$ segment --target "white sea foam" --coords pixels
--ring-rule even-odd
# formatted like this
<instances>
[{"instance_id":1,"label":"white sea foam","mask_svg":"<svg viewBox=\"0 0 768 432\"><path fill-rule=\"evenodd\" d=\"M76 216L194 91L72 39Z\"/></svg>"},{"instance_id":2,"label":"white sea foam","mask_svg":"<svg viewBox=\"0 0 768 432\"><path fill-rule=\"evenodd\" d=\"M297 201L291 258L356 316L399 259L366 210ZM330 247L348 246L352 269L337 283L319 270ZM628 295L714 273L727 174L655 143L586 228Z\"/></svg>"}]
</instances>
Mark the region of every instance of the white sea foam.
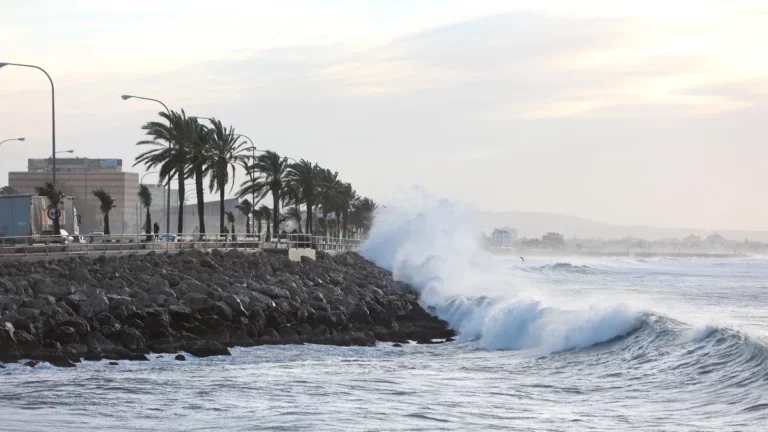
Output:
<instances>
[{"instance_id":1,"label":"white sea foam","mask_svg":"<svg viewBox=\"0 0 768 432\"><path fill-rule=\"evenodd\" d=\"M563 299L554 298L544 288L531 286L529 281L519 279L499 265L497 260L478 246L479 230L471 209L444 199L435 199L416 190L400 204L381 209L378 213L369 239L362 247L362 254L379 265L392 270L396 278L411 284L420 292L423 305L433 307L436 315L445 320L466 340L476 340L479 347L489 349L532 349L547 352L587 347L627 333L641 324L637 312L622 304L605 306L589 305L574 308L563 306Z\"/></svg>"}]
</instances>

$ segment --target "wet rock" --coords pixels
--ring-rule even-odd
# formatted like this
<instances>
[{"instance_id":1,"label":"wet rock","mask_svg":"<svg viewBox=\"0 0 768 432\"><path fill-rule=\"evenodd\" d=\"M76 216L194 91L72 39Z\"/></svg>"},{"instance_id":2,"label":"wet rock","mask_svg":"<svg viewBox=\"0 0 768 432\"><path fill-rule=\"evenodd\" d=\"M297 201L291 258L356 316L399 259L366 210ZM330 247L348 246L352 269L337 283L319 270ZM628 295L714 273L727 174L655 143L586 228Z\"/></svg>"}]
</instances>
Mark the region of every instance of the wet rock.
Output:
<instances>
[{"instance_id":1,"label":"wet rock","mask_svg":"<svg viewBox=\"0 0 768 432\"><path fill-rule=\"evenodd\" d=\"M398 348L402 347L404 346L399 343L395 343L391 346Z\"/></svg>"},{"instance_id":2,"label":"wet rock","mask_svg":"<svg viewBox=\"0 0 768 432\"><path fill-rule=\"evenodd\" d=\"M180 354L179 354L175 356L175 360L180 361L186 361L186 357L184 355Z\"/></svg>"},{"instance_id":3,"label":"wet rock","mask_svg":"<svg viewBox=\"0 0 768 432\"><path fill-rule=\"evenodd\" d=\"M29 367L32 368L36 367L39 363L39 362L32 360L25 362L24 365Z\"/></svg>"},{"instance_id":4,"label":"wet rock","mask_svg":"<svg viewBox=\"0 0 768 432\"><path fill-rule=\"evenodd\" d=\"M112 366L119 366L119 363L115 361L111 361L107 363L109 364L107 365Z\"/></svg>"}]
</instances>

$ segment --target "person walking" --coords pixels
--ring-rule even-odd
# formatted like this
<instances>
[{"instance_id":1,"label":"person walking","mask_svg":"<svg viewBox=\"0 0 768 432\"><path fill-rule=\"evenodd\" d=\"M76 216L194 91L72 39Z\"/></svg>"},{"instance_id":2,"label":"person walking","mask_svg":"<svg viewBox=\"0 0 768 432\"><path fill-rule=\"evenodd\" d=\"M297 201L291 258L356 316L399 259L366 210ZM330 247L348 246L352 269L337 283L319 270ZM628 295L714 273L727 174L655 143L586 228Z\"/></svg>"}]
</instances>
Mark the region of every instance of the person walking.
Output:
<instances>
[{"instance_id":1,"label":"person walking","mask_svg":"<svg viewBox=\"0 0 768 432\"><path fill-rule=\"evenodd\" d=\"M158 223L156 221L153 226L153 230L154 236L155 241L158 241L159 237L160 227Z\"/></svg>"}]
</instances>

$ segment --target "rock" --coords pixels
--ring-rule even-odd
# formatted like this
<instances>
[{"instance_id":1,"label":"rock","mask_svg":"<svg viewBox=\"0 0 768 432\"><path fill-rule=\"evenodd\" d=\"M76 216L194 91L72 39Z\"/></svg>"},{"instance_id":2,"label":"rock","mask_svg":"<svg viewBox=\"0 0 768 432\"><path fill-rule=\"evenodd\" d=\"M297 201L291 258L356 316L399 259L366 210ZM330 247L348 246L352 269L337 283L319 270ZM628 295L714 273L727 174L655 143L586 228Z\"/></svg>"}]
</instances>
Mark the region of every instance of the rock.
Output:
<instances>
[{"instance_id":1,"label":"rock","mask_svg":"<svg viewBox=\"0 0 768 432\"><path fill-rule=\"evenodd\" d=\"M110 361L108 364L108 365L113 366L119 366L119 363L115 361Z\"/></svg>"},{"instance_id":2,"label":"rock","mask_svg":"<svg viewBox=\"0 0 768 432\"><path fill-rule=\"evenodd\" d=\"M225 321L231 321L233 317L233 312L231 307L226 304L222 302L217 302L213 304L212 309L213 313L220 318Z\"/></svg>"},{"instance_id":3,"label":"rock","mask_svg":"<svg viewBox=\"0 0 768 432\"><path fill-rule=\"evenodd\" d=\"M187 344L182 347L183 350L197 357L205 357L221 355L231 355L227 347L215 342L199 342L201 343Z\"/></svg>"},{"instance_id":4,"label":"rock","mask_svg":"<svg viewBox=\"0 0 768 432\"><path fill-rule=\"evenodd\" d=\"M108 313L106 312L102 312L96 317L96 321L99 325L100 326L105 327L109 327L113 325L114 325L115 321L114 317Z\"/></svg>"},{"instance_id":5,"label":"rock","mask_svg":"<svg viewBox=\"0 0 768 432\"><path fill-rule=\"evenodd\" d=\"M237 249L231 248L233 249L230 249L226 252L224 254L225 257L231 259L235 259L239 258L241 254L240 253Z\"/></svg>"},{"instance_id":6,"label":"rock","mask_svg":"<svg viewBox=\"0 0 768 432\"><path fill-rule=\"evenodd\" d=\"M399 343L395 343L391 346L398 348L402 347L404 346Z\"/></svg>"},{"instance_id":7,"label":"rock","mask_svg":"<svg viewBox=\"0 0 768 432\"><path fill-rule=\"evenodd\" d=\"M36 367L39 363L39 362L32 360L25 362L24 365L29 367L32 368Z\"/></svg>"},{"instance_id":8,"label":"rock","mask_svg":"<svg viewBox=\"0 0 768 432\"><path fill-rule=\"evenodd\" d=\"M61 344L65 344L72 343L77 341L77 333L74 328L67 326L63 326L58 328L57 328L51 336L52 339Z\"/></svg>"},{"instance_id":9,"label":"rock","mask_svg":"<svg viewBox=\"0 0 768 432\"><path fill-rule=\"evenodd\" d=\"M206 296L198 293L190 293L183 299L183 303L192 310L195 311L202 309L209 308L213 305L213 301Z\"/></svg>"},{"instance_id":10,"label":"rock","mask_svg":"<svg viewBox=\"0 0 768 432\"><path fill-rule=\"evenodd\" d=\"M109 301L105 295L100 293L93 296L86 301L85 306L91 311L94 316L109 312L110 306Z\"/></svg>"},{"instance_id":11,"label":"rock","mask_svg":"<svg viewBox=\"0 0 768 432\"><path fill-rule=\"evenodd\" d=\"M191 318L192 311L190 308L183 306L179 305L175 305L168 308L168 314L172 321L176 322L187 323L191 321L192 317Z\"/></svg>"},{"instance_id":12,"label":"rock","mask_svg":"<svg viewBox=\"0 0 768 432\"><path fill-rule=\"evenodd\" d=\"M214 293L218 291L204 285L196 281L192 280L187 280L182 285L188 293L193 294L199 294L208 297Z\"/></svg>"},{"instance_id":13,"label":"rock","mask_svg":"<svg viewBox=\"0 0 768 432\"><path fill-rule=\"evenodd\" d=\"M222 301L231 308L233 314L237 316L246 316L248 315L244 308L240 299L236 296L232 294L226 294L222 296Z\"/></svg>"},{"instance_id":14,"label":"rock","mask_svg":"<svg viewBox=\"0 0 768 432\"><path fill-rule=\"evenodd\" d=\"M133 361L149 361L149 360L144 354L140 354L134 353L129 356L128 360Z\"/></svg>"},{"instance_id":15,"label":"rock","mask_svg":"<svg viewBox=\"0 0 768 432\"><path fill-rule=\"evenodd\" d=\"M106 338L101 334L97 332L92 331L85 337L85 341L90 352L108 352L112 351L115 347L114 343Z\"/></svg>"},{"instance_id":16,"label":"rock","mask_svg":"<svg viewBox=\"0 0 768 432\"><path fill-rule=\"evenodd\" d=\"M184 355L180 354L179 354L175 356L175 360L180 361L186 361L186 357Z\"/></svg>"},{"instance_id":17,"label":"rock","mask_svg":"<svg viewBox=\"0 0 768 432\"><path fill-rule=\"evenodd\" d=\"M133 305L134 300L129 297L118 295L111 295L113 294L105 296L109 302L110 309L115 309L123 307L127 308Z\"/></svg>"},{"instance_id":18,"label":"rock","mask_svg":"<svg viewBox=\"0 0 768 432\"><path fill-rule=\"evenodd\" d=\"M49 295L55 298L62 298L68 296L74 292L70 285L59 283L55 284L41 275L31 275L30 278L31 286L35 295Z\"/></svg>"},{"instance_id":19,"label":"rock","mask_svg":"<svg viewBox=\"0 0 768 432\"><path fill-rule=\"evenodd\" d=\"M0 364L0 369L6 369L6 366L2 364Z\"/></svg>"},{"instance_id":20,"label":"rock","mask_svg":"<svg viewBox=\"0 0 768 432\"><path fill-rule=\"evenodd\" d=\"M290 295L287 290L271 286L258 285L254 285L253 290L258 293L266 296L272 299L290 299Z\"/></svg>"},{"instance_id":21,"label":"rock","mask_svg":"<svg viewBox=\"0 0 768 432\"><path fill-rule=\"evenodd\" d=\"M0 312L6 311L9 312L15 312L24 302L22 298L15 296L11 296L5 295L7 296L0 296Z\"/></svg>"},{"instance_id":22,"label":"rock","mask_svg":"<svg viewBox=\"0 0 768 432\"><path fill-rule=\"evenodd\" d=\"M148 289L149 293L156 295L161 295L167 297L176 298L176 293L170 289L169 283L165 280L161 279L155 279L151 284Z\"/></svg>"}]
</instances>

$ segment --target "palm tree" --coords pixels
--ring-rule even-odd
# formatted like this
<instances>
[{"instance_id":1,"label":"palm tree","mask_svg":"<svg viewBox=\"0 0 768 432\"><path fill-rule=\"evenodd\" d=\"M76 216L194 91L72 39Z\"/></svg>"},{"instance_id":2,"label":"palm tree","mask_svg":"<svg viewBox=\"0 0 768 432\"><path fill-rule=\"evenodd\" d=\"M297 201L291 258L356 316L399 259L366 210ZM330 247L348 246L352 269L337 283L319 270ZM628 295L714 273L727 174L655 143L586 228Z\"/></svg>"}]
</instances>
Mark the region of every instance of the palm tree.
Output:
<instances>
[{"instance_id":1,"label":"palm tree","mask_svg":"<svg viewBox=\"0 0 768 432\"><path fill-rule=\"evenodd\" d=\"M188 148L189 158L185 178L193 178L195 183L197 206L199 221L199 233L202 240L206 233L204 213L204 181L206 174L206 169L210 160L210 150L212 146L213 138L213 131L198 123L196 118L188 119L194 125L190 126L197 131L196 139L192 141Z\"/></svg>"},{"instance_id":2,"label":"palm tree","mask_svg":"<svg viewBox=\"0 0 768 432\"><path fill-rule=\"evenodd\" d=\"M347 239L347 233L349 214L352 208L356 205L359 200L359 197L356 192L352 187L350 183L344 183L338 190L335 208L341 213L342 219L342 237Z\"/></svg>"},{"instance_id":3,"label":"palm tree","mask_svg":"<svg viewBox=\"0 0 768 432\"><path fill-rule=\"evenodd\" d=\"M109 218L109 213L112 209L116 207L114 198L106 191L102 188L93 190L93 195L99 200L100 204L100 209L104 217L104 235L110 235Z\"/></svg>"},{"instance_id":4,"label":"palm tree","mask_svg":"<svg viewBox=\"0 0 768 432\"><path fill-rule=\"evenodd\" d=\"M238 195L239 198L250 195L257 196L261 199L271 192L273 198L272 219L274 232L279 232L279 218L280 196L285 179L287 168L287 159L272 151L268 151L258 156L249 169L255 173L254 181L246 181L242 183Z\"/></svg>"},{"instance_id":5,"label":"palm tree","mask_svg":"<svg viewBox=\"0 0 768 432\"><path fill-rule=\"evenodd\" d=\"M212 192L215 190L219 192L220 204L220 232L224 231L224 222L225 210L224 203L226 186L235 175L235 169L238 164L243 165L248 157L242 153L245 142L238 143L239 137L235 132L233 127L225 128L219 120L215 119L211 119L212 129L211 127L212 137L209 150L210 154L205 168L205 172L209 177L209 191Z\"/></svg>"},{"instance_id":6,"label":"palm tree","mask_svg":"<svg viewBox=\"0 0 768 432\"><path fill-rule=\"evenodd\" d=\"M147 241L151 241L152 227L150 209L153 199L152 194L148 186L141 184L139 188L138 196L142 206L146 209L145 226L145 232L147 235Z\"/></svg>"},{"instance_id":7,"label":"palm tree","mask_svg":"<svg viewBox=\"0 0 768 432\"><path fill-rule=\"evenodd\" d=\"M137 145L150 145L155 147L142 153L136 157L134 166L140 163L144 164L148 171L159 166L159 184L171 181L175 175L178 180L178 197L185 197L185 182L190 148L198 138L200 125L192 119L186 117L184 110L179 113L175 111L158 113L166 122L153 121L148 122L141 127L153 140L138 141ZM183 234L183 212L179 208L177 232ZM157 140L165 141L171 144L166 146Z\"/></svg>"},{"instance_id":8,"label":"palm tree","mask_svg":"<svg viewBox=\"0 0 768 432\"><path fill-rule=\"evenodd\" d=\"M262 221L266 221L266 239L269 240L270 234L270 225L269 221L271 220L273 215L272 209L265 205L263 205L254 211L256 220L258 224L258 234L261 234Z\"/></svg>"},{"instance_id":9,"label":"palm tree","mask_svg":"<svg viewBox=\"0 0 768 432\"><path fill-rule=\"evenodd\" d=\"M236 209L246 216L246 234L251 234L251 213L253 209L253 204L247 199L243 199L239 204L235 206Z\"/></svg>"},{"instance_id":10,"label":"palm tree","mask_svg":"<svg viewBox=\"0 0 768 432\"><path fill-rule=\"evenodd\" d=\"M0 189L0 196L14 195L19 193L18 192L18 191L8 185L1 188Z\"/></svg>"},{"instance_id":11,"label":"palm tree","mask_svg":"<svg viewBox=\"0 0 768 432\"><path fill-rule=\"evenodd\" d=\"M340 187L341 183L338 177L338 172L333 172L328 169L322 169L319 174L319 180L318 184L319 188L317 197L322 209L322 217L325 227L324 232L327 236L327 231L331 224L328 218L328 214L333 210L333 204L337 199L337 193Z\"/></svg>"},{"instance_id":12,"label":"palm tree","mask_svg":"<svg viewBox=\"0 0 768 432\"><path fill-rule=\"evenodd\" d=\"M306 232L310 235L313 231L313 211L319 191L319 186L323 171L317 164L312 164L309 160L301 159L298 163L294 163L289 166L289 170L287 174L287 179L299 188L299 194L306 207Z\"/></svg>"},{"instance_id":13,"label":"palm tree","mask_svg":"<svg viewBox=\"0 0 768 432\"><path fill-rule=\"evenodd\" d=\"M350 216L351 222L357 229L361 230L363 234L367 234L370 230L373 223L373 219L374 213L378 206L374 201L367 197L361 199L355 204Z\"/></svg>"},{"instance_id":14,"label":"palm tree","mask_svg":"<svg viewBox=\"0 0 768 432\"><path fill-rule=\"evenodd\" d=\"M235 221L235 217L234 213L230 211L226 211L225 213L227 218L227 222L231 225L231 231L232 237L234 240L235 229L234 225Z\"/></svg>"},{"instance_id":15,"label":"palm tree","mask_svg":"<svg viewBox=\"0 0 768 432\"><path fill-rule=\"evenodd\" d=\"M55 188L54 184L50 182L45 182L43 186L35 187L36 194L47 198L50 206L58 208L60 204L63 197L63 193L59 190ZM60 235L60 222L58 218L53 220L53 229L54 235Z\"/></svg>"},{"instance_id":16,"label":"palm tree","mask_svg":"<svg viewBox=\"0 0 768 432\"><path fill-rule=\"evenodd\" d=\"M292 219L297 221L298 229L301 233L301 215L300 206L303 201L302 198L301 189L299 185L293 181L287 180L281 193L281 198L284 209L286 207L292 206L292 212L294 216L288 217L288 219ZM295 215L298 215L298 219L296 219Z\"/></svg>"},{"instance_id":17,"label":"palm tree","mask_svg":"<svg viewBox=\"0 0 768 432\"><path fill-rule=\"evenodd\" d=\"M284 216L286 220L292 220L298 227L299 232L301 232L301 228L302 216L300 209L296 207L289 207L286 211Z\"/></svg>"}]
</instances>

